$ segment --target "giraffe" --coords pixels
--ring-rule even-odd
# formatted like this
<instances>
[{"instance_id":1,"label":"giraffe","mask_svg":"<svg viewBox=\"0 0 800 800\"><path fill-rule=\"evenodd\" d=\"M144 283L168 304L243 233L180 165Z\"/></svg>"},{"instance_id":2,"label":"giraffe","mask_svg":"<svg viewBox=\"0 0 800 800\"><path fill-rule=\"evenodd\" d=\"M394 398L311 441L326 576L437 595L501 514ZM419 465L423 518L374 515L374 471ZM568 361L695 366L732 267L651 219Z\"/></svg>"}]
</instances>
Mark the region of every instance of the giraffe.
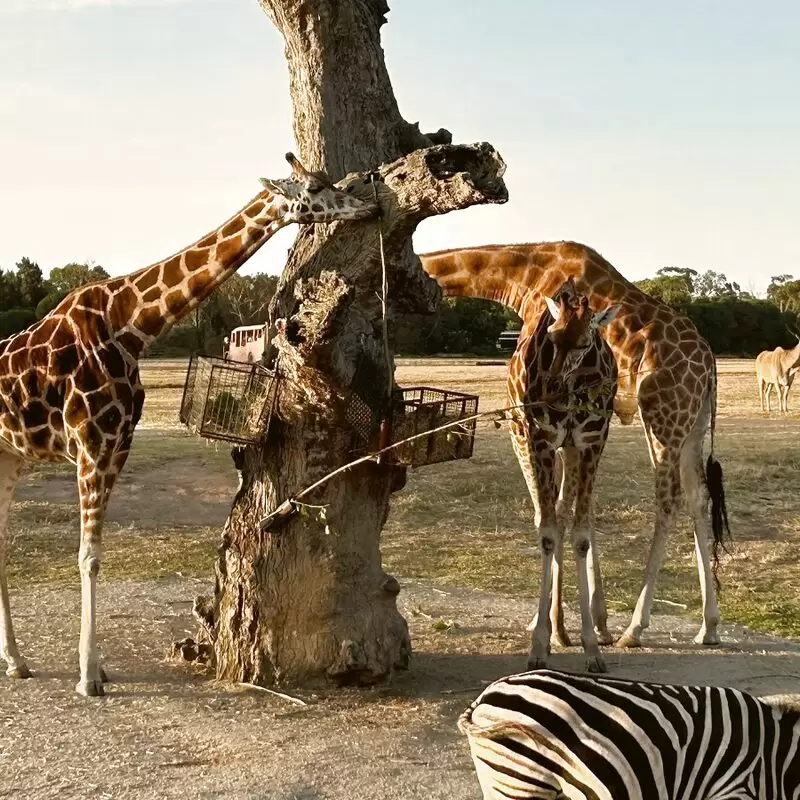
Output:
<instances>
[{"instance_id":1,"label":"giraffe","mask_svg":"<svg viewBox=\"0 0 800 800\"><path fill-rule=\"evenodd\" d=\"M110 493L127 458L145 398L137 365L144 349L188 314L262 246L279 229L291 223L307 224L373 216L375 206L330 183L324 175L308 172L292 154L286 154L294 173L286 180L261 179L264 189L217 229L175 255L129 275L87 285L73 291L53 311L25 331L0 342L0 655L6 662L9 677L29 678L29 668L19 652L12 626L5 565L8 513L16 483L26 460L67 460L76 466L81 514L78 566L81 578L80 678L75 691L85 696L102 696L104 675L97 654L95 598L101 558L101 530Z\"/></svg>"},{"instance_id":2,"label":"giraffe","mask_svg":"<svg viewBox=\"0 0 800 800\"><path fill-rule=\"evenodd\" d=\"M674 527L683 492L687 497L694 521L696 550L704 616L695 643L719 645L715 575L707 540L713 535L715 568L717 548L729 534L721 467L713 457L717 382L715 361L711 349L688 318L640 291L592 248L565 240L561 242L487 246L434 252L420 256L424 271L440 285L447 296L479 297L497 301L515 310L524 321L534 312L534 304L541 296L550 296L570 275L575 278L577 290L589 298L590 306L596 309L613 302L621 307L615 319L605 328L604 337L612 349L618 366L618 389L613 408L623 424L631 424L638 407L655 475L655 526L643 583L629 626L615 644L619 647L641 647L642 632L648 627L656 580L663 558L667 537ZM703 444L707 428L711 430L711 454L703 467ZM512 359L510 370L520 370L521 359Z\"/></svg>"},{"instance_id":3,"label":"giraffe","mask_svg":"<svg viewBox=\"0 0 800 800\"><path fill-rule=\"evenodd\" d=\"M800 366L800 336L794 334L799 343L789 350L779 347L773 350L760 352L756 359L756 375L759 388L761 411L770 412L770 397L774 385L778 395L780 412L788 412L788 396L796 373Z\"/></svg>"},{"instance_id":4,"label":"giraffe","mask_svg":"<svg viewBox=\"0 0 800 800\"><path fill-rule=\"evenodd\" d=\"M620 307L612 305L597 313L590 310L588 298L576 294L572 275L558 291L555 298L545 297L547 312L527 318L509 373L508 387L512 406L521 397L525 407L512 410L510 423L512 442L535 507L536 524L541 546L542 562L538 613L533 624L528 666L531 670L546 666L552 633L559 621L547 613L551 603L551 583L554 595L561 590L561 577L552 581L554 568L560 570L565 530L569 527L577 569L583 645L589 672L606 672L598 643L609 644L598 555L594 533L593 491L597 467L607 439L617 385L617 366L611 349L598 333L614 319ZM561 490L557 500L556 453L561 458Z\"/></svg>"}]
</instances>

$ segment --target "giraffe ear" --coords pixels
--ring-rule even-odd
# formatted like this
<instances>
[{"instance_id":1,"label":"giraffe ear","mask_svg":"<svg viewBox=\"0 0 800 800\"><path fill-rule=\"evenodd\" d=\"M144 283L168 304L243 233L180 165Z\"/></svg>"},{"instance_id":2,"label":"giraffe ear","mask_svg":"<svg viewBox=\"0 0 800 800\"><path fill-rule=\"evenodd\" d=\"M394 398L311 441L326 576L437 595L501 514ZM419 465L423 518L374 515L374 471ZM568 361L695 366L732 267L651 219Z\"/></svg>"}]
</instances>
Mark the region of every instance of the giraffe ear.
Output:
<instances>
[{"instance_id":1,"label":"giraffe ear","mask_svg":"<svg viewBox=\"0 0 800 800\"><path fill-rule=\"evenodd\" d=\"M549 297L545 297L545 301L550 314L556 322L559 318L561 309L559 304Z\"/></svg>"},{"instance_id":2,"label":"giraffe ear","mask_svg":"<svg viewBox=\"0 0 800 800\"><path fill-rule=\"evenodd\" d=\"M617 316L621 307L620 305L612 305L601 311L596 314L594 322L597 327L604 327L613 321Z\"/></svg>"},{"instance_id":3,"label":"giraffe ear","mask_svg":"<svg viewBox=\"0 0 800 800\"><path fill-rule=\"evenodd\" d=\"M261 177L259 180L263 187L269 191L275 193L280 194L281 192L280 188L271 179Z\"/></svg>"}]
</instances>

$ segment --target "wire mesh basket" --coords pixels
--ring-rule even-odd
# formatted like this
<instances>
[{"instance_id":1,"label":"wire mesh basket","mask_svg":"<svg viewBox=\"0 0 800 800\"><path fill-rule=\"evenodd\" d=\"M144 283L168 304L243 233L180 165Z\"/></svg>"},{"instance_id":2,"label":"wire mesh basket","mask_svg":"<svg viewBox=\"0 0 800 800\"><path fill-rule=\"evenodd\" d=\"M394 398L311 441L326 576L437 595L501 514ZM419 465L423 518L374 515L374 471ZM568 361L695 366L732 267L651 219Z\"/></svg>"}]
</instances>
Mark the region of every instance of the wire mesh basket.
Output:
<instances>
[{"instance_id":1,"label":"wire mesh basket","mask_svg":"<svg viewBox=\"0 0 800 800\"><path fill-rule=\"evenodd\" d=\"M191 356L180 409L180 421L194 433L205 438L222 440L240 444L254 444L260 442L266 434L277 387L277 379L274 373L259 365L199 354Z\"/></svg>"},{"instance_id":2,"label":"wire mesh basket","mask_svg":"<svg viewBox=\"0 0 800 800\"><path fill-rule=\"evenodd\" d=\"M393 397L391 436L392 442L398 442L429 430L427 435L399 445L391 451L390 460L395 464L417 467L451 460L471 458L473 452L476 423L474 417L478 409L478 396L449 390L420 386L396 390ZM463 420L442 430L435 430L443 425Z\"/></svg>"}]
</instances>

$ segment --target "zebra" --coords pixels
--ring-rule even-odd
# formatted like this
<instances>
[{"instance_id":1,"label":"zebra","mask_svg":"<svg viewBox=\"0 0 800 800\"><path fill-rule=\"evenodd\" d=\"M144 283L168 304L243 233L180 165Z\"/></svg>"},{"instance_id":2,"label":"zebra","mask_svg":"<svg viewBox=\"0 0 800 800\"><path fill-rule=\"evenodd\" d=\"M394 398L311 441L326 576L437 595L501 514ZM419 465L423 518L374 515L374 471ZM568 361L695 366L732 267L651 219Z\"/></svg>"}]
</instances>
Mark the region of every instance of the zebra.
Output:
<instances>
[{"instance_id":1,"label":"zebra","mask_svg":"<svg viewBox=\"0 0 800 800\"><path fill-rule=\"evenodd\" d=\"M787 800L800 798L800 705L760 700L752 695L730 688L673 685L541 670L504 677L488 686L458 720L459 730L467 736L484 800L562 800Z\"/></svg>"}]
</instances>

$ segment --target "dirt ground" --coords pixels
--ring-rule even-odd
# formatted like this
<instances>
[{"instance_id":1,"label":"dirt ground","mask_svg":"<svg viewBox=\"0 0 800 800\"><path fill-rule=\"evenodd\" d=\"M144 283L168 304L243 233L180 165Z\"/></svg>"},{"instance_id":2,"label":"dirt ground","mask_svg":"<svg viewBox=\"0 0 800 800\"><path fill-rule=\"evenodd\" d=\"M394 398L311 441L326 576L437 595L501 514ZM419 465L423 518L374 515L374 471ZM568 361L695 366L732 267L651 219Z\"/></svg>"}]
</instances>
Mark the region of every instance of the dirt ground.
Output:
<instances>
[{"instance_id":1,"label":"dirt ground","mask_svg":"<svg viewBox=\"0 0 800 800\"><path fill-rule=\"evenodd\" d=\"M465 589L441 590L405 580L399 600L410 623L416 651L409 672L398 674L391 685L364 690L292 693L304 706L249 688L216 685L201 669L169 662L164 656L171 642L193 631L190 603L196 593L209 589L202 580L177 579L146 582L119 582L102 586L99 608L104 658L112 681L103 700L87 700L74 694L79 607L79 589L34 589L16 594L14 603L20 638L36 676L28 681L1 680L0 687L0 796L20 798L279 798L283 800L350 800L401 797L462 799L480 797L465 741L455 728L456 718L489 680L523 669L530 603ZM673 682L704 682L731 685L762 695L796 691L800 677L800 646L725 625L723 647L703 650L689 644L695 623L659 614L647 640L657 648L628 653L607 653L612 673ZM553 667L580 670L583 660L577 648L552 655ZM433 632L429 618L453 620L456 625L448 632ZM626 618L611 616L613 629L621 630Z\"/></svg>"},{"instance_id":2,"label":"dirt ground","mask_svg":"<svg viewBox=\"0 0 800 800\"><path fill-rule=\"evenodd\" d=\"M196 631L190 612L193 596L210 590L209 580L175 575L159 580L101 580L99 594L99 632L103 656L111 681L106 698L91 701L76 695L79 585L16 586L11 597L19 643L35 675L30 681L13 681L0 675L0 798L274 798L282 800L351 800L399 797L457 800L481 797L464 738L456 731L456 718L490 680L524 669L533 601L398 576L403 588L398 601L410 625L415 653L409 671L397 675L389 685L362 690L289 692L305 706L252 688L216 684L203 669L166 659L170 643ZM611 673L679 683L713 683L733 686L761 695L800 692L800 642L757 635L739 625L723 625L723 646L707 650L690 644L698 622L670 615L670 605L657 604L645 650L605 653ZM109 507L109 523L135 530L187 526L218 528L225 519L236 480L232 469L208 470L201 456L162 463L157 460L135 462L123 475ZM74 479L67 471L43 476L35 473L25 479L16 498L21 504L72 504L76 497ZM579 648L553 653L551 666L579 671L584 664ZM136 447L155 445L160 433L145 423ZM622 632L630 614L611 614L612 632ZM570 612L567 627L575 635L578 621Z\"/></svg>"}]
</instances>

